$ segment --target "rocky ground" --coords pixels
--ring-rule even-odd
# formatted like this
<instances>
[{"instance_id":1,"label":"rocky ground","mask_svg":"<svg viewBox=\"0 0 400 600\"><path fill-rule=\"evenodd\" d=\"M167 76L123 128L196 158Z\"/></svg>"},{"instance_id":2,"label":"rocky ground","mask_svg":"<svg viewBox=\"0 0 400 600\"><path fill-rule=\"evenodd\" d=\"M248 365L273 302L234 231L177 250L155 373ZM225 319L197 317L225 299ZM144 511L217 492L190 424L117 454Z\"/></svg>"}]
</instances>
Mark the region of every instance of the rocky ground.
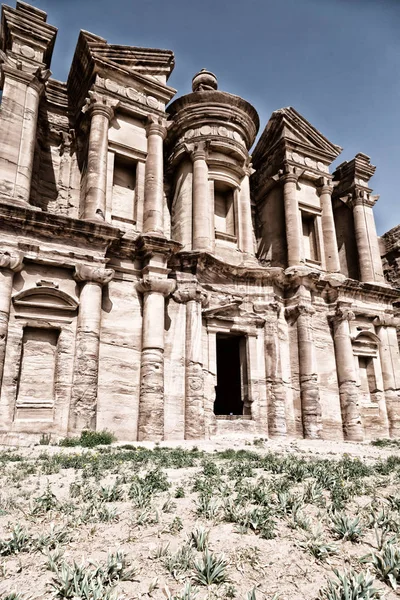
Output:
<instances>
[{"instance_id":1,"label":"rocky ground","mask_svg":"<svg viewBox=\"0 0 400 600\"><path fill-rule=\"evenodd\" d=\"M221 440L196 444L116 444L89 449L40 445L28 448L3 448L0 452L0 599L59 598L90 600L166 599L193 600L237 598L243 600L313 600L372 600L380 597L397 598L395 588L400 581L400 449L398 444L381 447L371 445L299 440ZM354 595L344 595L347 584ZM337 568L342 584L333 573Z\"/></svg>"}]
</instances>

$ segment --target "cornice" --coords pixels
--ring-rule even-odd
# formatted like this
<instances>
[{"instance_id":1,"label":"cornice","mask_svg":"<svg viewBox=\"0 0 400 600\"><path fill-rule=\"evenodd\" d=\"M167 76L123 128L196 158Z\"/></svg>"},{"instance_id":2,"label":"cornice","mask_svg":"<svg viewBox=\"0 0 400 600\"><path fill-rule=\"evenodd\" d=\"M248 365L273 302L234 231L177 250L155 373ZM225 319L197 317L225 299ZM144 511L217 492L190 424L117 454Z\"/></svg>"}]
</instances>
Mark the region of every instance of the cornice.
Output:
<instances>
[{"instance_id":1,"label":"cornice","mask_svg":"<svg viewBox=\"0 0 400 600\"><path fill-rule=\"evenodd\" d=\"M32 208L15 206L7 203L7 198L4 197L0 199L0 217L1 227L5 229L9 228L18 235L32 234L40 237L56 239L60 241L67 238L70 243L71 239L81 240L88 244L97 244L102 247L120 239L124 233L110 225L93 223L60 215L39 211Z\"/></svg>"}]
</instances>

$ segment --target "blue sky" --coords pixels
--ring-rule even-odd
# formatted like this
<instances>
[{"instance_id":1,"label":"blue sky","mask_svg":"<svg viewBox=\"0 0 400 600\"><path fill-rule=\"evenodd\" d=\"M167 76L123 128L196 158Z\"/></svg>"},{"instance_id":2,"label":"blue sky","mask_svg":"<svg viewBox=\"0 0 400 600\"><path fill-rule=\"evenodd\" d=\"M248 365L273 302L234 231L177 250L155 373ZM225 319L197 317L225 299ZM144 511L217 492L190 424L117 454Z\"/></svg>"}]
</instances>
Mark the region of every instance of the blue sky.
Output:
<instances>
[{"instance_id":1,"label":"blue sky","mask_svg":"<svg viewBox=\"0 0 400 600\"><path fill-rule=\"evenodd\" d=\"M400 223L400 197L398 182L400 171L400 0L81 0L29 0L32 4L48 12L48 21L59 29L52 65L53 77L62 80L66 79L80 28L105 37L111 43L172 49L176 58L176 66L169 82L181 94L189 92L193 74L204 67L217 74L220 89L243 96L254 105L259 113L263 129L272 111L284 106L293 106L328 138L344 148L337 162L352 159L357 152L367 153L378 169L370 184L381 197L375 209L378 234Z\"/></svg>"}]
</instances>

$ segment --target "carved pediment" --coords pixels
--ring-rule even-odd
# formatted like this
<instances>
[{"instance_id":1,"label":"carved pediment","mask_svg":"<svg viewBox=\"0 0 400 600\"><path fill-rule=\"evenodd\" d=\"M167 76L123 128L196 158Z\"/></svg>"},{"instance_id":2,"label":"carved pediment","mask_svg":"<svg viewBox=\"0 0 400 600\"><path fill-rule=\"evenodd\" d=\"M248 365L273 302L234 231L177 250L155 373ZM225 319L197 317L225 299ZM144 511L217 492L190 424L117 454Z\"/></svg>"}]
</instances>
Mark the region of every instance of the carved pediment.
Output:
<instances>
[{"instance_id":1,"label":"carved pediment","mask_svg":"<svg viewBox=\"0 0 400 600\"><path fill-rule=\"evenodd\" d=\"M325 162L329 164L341 153L342 149L340 146L333 144L292 107L279 109L273 113L253 153L253 164L257 168L266 155L271 153L278 145L283 144L293 150L295 149L306 155L318 157Z\"/></svg>"},{"instance_id":2,"label":"carved pediment","mask_svg":"<svg viewBox=\"0 0 400 600\"><path fill-rule=\"evenodd\" d=\"M37 285L37 287L25 290L13 296L13 304L19 308L54 309L60 311L76 311L78 307L78 301L65 292L62 291L53 285Z\"/></svg>"},{"instance_id":3,"label":"carved pediment","mask_svg":"<svg viewBox=\"0 0 400 600\"><path fill-rule=\"evenodd\" d=\"M211 318L215 317L232 320L237 317L241 316L240 307L243 303L243 300L234 300L218 306L207 308L202 311L204 317Z\"/></svg>"}]
</instances>

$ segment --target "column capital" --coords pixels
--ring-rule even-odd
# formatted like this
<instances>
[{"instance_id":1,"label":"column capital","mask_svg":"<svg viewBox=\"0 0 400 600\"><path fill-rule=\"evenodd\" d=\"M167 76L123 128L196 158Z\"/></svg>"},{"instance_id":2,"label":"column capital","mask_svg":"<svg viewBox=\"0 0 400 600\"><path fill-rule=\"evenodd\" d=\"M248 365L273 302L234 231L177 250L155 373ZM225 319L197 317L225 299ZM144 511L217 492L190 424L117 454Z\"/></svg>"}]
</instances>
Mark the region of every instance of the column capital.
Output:
<instances>
[{"instance_id":1,"label":"column capital","mask_svg":"<svg viewBox=\"0 0 400 600\"><path fill-rule=\"evenodd\" d=\"M193 163L197 160L206 160L208 154L209 142L207 141L201 141L193 144L185 144L185 148L189 155Z\"/></svg>"},{"instance_id":2,"label":"column capital","mask_svg":"<svg viewBox=\"0 0 400 600\"><path fill-rule=\"evenodd\" d=\"M249 177L257 171L253 168L253 165L251 161L252 157L250 156L248 156L243 166L243 170L244 176L248 176Z\"/></svg>"},{"instance_id":3,"label":"column capital","mask_svg":"<svg viewBox=\"0 0 400 600\"><path fill-rule=\"evenodd\" d=\"M400 318L396 317L392 314L384 314L378 316L374 318L373 323L376 326L393 327L398 328L400 325Z\"/></svg>"},{"instance_id":4,"label":"column capital","mask_svg":"<svg viewBox=\"0 0 400 600\"><path fill-rule=\"evenodd\" d=\"M260 314L267 317L271 317L275 320L278 318L281 310L281 306L278 301L274 300L269 301L265 301L261 300L253 303L253 310L256 314Z\"/></svg>"},{"instance_id":5,"label":"column capital","mask_svg":"<svg viewBox=\"0 0 400 600\"><path fill-rule=\"evenodd\" d=\"M334 188L334 186L331 178L321 177L316 183L317 183L317 185L316 189L319 196L322 196L323 194L332 195Z\"/></svg>"},{"instance_id":6,"label":"column capital","mask_svg":"<svg viewBox=\"0 0 400 600\"><path fill-rule=\"evenodd\" d=\"M114 276L115 273L113 269L105 268L104 265L96 265L76 264L75 269L74 277L77 281L84 282L91 282L99 284L102 286L110 282Z\"/></svg>"},{"instance_id":7,"label":"column capital","mask_svg":"<svg viewBox=\"0 0 400 600\"><path fill-rule=\"evenodd\" d=\"M177 290L173 293L173 298L176 302L185 304L190 301L194 301L201 304L202 307L204 308L208 306L210 298L210 294L205 290L196 282L190 282L178 286Z\"/></svg>"},{"instance_id":8,"label":"column capital","mask_svg":"<svg viewBox=\"0 0 400 600\"><path fill-rule=\"evenodd\" d=\"M338 301L336 307L335 313L329 317L334 324L338 324L344 321L350 321L355 320L355 313L351 310L352 302L342 301Z\"/></svg>"},{"instance_id":9,"label":"column capital","mask_svg":"<svg viewBox=\"0 0 400 600\"><path fill-rule=\"evenodd\" d=\"M291 306L285 307L285 317L289 322L294 323L298 320L299 317L304 316L312 316L315 312L314 307L309 303L301 300L298 304Z\"/></svg>"},{"instance_id":10,"label":"column capital","mask_svg":"<svg viewBox=\"0 0 400 600\"><path fill-rule=\"evenodd\" d=\"M89 91L89 96L86 100L86 103L82 110L83 112L87 112L92 118L95 114L101 114L105 116L108 120L110 122L114 116L114 111L119 105L119 101L94 91Z\"/></svg>"},{"instance_id":11,"label":"column capital","mask_svg":"<svg viewBox=\"0 0 400 600\"><path fill-rule=\"evenodd\" d=\"M23 70L13 65L8 59L8 61L0 65L0 79L3 80L6 75L7 75L19 82L21 82L30 87L36 90L39 95L44 91L45 85L52 74L50 70L39 67L34 72Z\"/></svg>"},{"instance_id":12,"label":"column capital","mask_svg":"<svg viewBox=\"0 0 400 600\"><path fill-rule=\"evenodd\" d=\"M146 130L146 134L148 138L151 135L158 135L164 140L167 134L167 132L171 124L166 118L152 114L147 115Z\"/></svg>"},{"instance_id":13,"label":"column capital","mask_svg":"<svg viewBox=\"0 0 400 600\"><path fill-rule=\"evenodd\" d=\"M144 294L151 293L156 293L161 294L165 297L169 296L175 290L176 286L176 281L171 279L141 279L136 285L136 290Z\"/></svg>"},{"instance_id":14,"label":"column capital","mask_svg":"<svg viewBox=\"0 0 400 600\"><path fill-rule=\"evenodd\" d=\"M355 206L366 206L372 208L375 204L379 198L379 195L371 195L367 190L356 188L353 192L349 199L347 203L353 210Z\"/></svg>"},{"instance_id":15,"label":"column capital","mask_svg":"<svg viewBox=\"0 0 400 600\"><path fill-rule=\"evenodd\" d=\"M18 272L22 270L23 266L23 258L24 258L22 253L18 251L8 250L0 250L0 269L4 269L9 270L14 272Z\"/></svg>"}]
</instances>

